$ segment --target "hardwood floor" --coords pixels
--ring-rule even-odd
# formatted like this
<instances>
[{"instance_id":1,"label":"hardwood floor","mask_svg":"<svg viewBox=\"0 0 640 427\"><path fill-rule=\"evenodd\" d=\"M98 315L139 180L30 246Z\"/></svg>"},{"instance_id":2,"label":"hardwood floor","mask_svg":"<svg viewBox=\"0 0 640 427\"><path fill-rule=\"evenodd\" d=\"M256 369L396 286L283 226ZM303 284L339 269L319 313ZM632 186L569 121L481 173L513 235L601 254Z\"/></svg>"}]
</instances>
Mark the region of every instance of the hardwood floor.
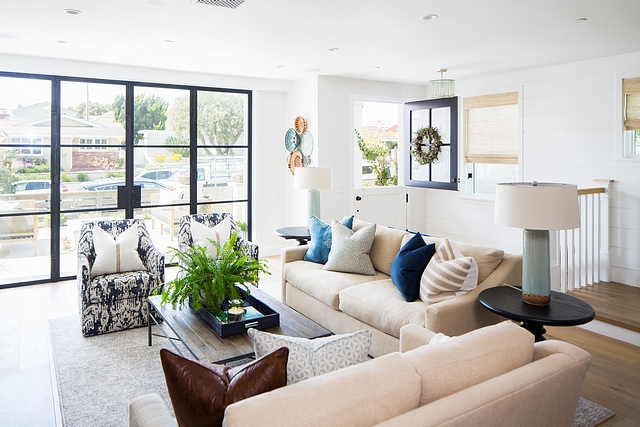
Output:
<instances>
[{"instance_id":1,"label":"hardwood floor","mask_svg":"<svg viewBox=\"0 0 640 427\"><path fill-rule=\"evenodd\" d=\"M568 292L569 294L586 302L592 306L596 312L596 319L635 331L640 333L640 310L638 309L640 305L640 288L625 285L613 282L609 283L597 283L588 287Z\"/></svg>"},{"instance_id":2,"label":"hardwood floor","mask_svg":"<svg viewBox=\"0 0 640 427\"><path fill-rule=\"evenodd\" d=\"M63 282L0 290L0 383L4 374L8 376L50 365L48 319L77 315L76 281ZM580 347L592 354L592 361L581 396L614 410L617 415L603 424L607 426L625 427L640 426L640 347L623 342L577 327L548 327L547 338L564 340ZM614 321L623 326L629 320L633 328L639 317L640 289L616 284L597 284L592 289L575 291L571 294L589 302L599 315L615 316ZM280 299L280 257L268 257L269 269L273 275L261 277L260 288ZM32 398L32 391L23 387L15 392L25 395L19 401L21 406L26 406ZM4 423L3 414L12 409L7 403L0 401L0 425L13 425ZM21 408L23 412L42 410L42 405L34 405L34 408ZM166 278L171 279L171 271Z\"/></svg>"}]
</instances>

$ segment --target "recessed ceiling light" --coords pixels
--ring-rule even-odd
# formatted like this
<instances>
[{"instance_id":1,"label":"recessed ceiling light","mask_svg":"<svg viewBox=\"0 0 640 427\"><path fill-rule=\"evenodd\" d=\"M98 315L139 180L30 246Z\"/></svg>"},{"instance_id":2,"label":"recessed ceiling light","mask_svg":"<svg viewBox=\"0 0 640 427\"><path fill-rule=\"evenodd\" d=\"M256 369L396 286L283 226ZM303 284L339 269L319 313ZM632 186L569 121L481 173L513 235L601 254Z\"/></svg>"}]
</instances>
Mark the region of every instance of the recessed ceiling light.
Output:
<instances>
[{"instance_id":1,"label":"recessed ceiling light","mask_svg":"<svg viewBox=\"0 0 640 427\"><path fill-rule=\"evenodd\" d=\"M57 43L62 44L66 44L69 42L66 40L57 40Z\"/></svg>"},{"instance_id":2,"label":"recessed ceiling light","mask_svg":"<svg viewBox=\"0 0 640 427\"><path fill-rule=\"evenodd\" d=\"M322 70L318 68L307 68L309 69L305 69L302 71L307 72L314 73L319 72Z\"/></svg>"},{"instance_id":3,"label":"recessed ceiling light","mask_svg":"<svg viewBox=\"0 0 640 427\"><path fill-rule=\"evenodd\" d=\"M588 18L581 17L583 18L578 18L573 22L579 23L588 21Z\"/></svg>"},{"instance_id":4,"label":"recessed ceiling light","mask_svg":"<svg viewBox=\"0 0 640 427\"><path fill-rule=\"evenodd\" d=\"M80 15L82 12L80 10L76 9L64 9L64 12L70 15Z\"/></svg>"},{"instance_id":5,"label":"recessed ceiling light","mask_svg":"<svg viewBox=\"0 0 640 427\"><path fill-rule=\"evenodd\" d=\"M379 69L382 67L378 66L374 66L373 69Z\"/></svg>"},{"instance_id":6,"label":"recessed ceiling light","mask_svg":"<svg viewBox=\"0 0 640 427\"><path fill-rule=\"evenodd\" d=\"M8 33L0 32L0 38L9 39L17 39L18 37L18 35L12 33Z\"/></svg>"},{"instance_id":7,"label":"recessed ceiling light","mask_svg":"<svg viewBox=\"0 0 640 427\"><path fill-rule=\"evenodd\" d=\"M328 51L330 52L334 52L339 51L339 48L335 47L331 47L333 48L329 48Z\"/></svg>"},{"instance_id":8,"label":"recessed ceiling light","mask_svg":"<svg viewBox=\"0 0 640 427\"><path fill-rule=\"evenodd\" d=\"M424 16L423 15L422 19L427 21L434 20L438 18L438 15L434 14L428 14Z\"/></svg>"},{"instance_id":9,"label":"recessed ceiling light","mask_svg":"<svg viewBox=\"0 0 640 427\"><path fill-rule=\"evenodd\" d=\"M285 68L285 66L283 65L277 65L276 68L282 69L280 68Z\"/></svg>"},{"instance_id":10,"label":"recessed ceiling light","mask_svg":"<svg viewBox=\"0 0 640 427\"><path fill-rule=\"evenodd\" d=\"M166 39L162 42L170 44L173 43L174 43L174 41L170 39Z\"/></svg>"}]
</instances>

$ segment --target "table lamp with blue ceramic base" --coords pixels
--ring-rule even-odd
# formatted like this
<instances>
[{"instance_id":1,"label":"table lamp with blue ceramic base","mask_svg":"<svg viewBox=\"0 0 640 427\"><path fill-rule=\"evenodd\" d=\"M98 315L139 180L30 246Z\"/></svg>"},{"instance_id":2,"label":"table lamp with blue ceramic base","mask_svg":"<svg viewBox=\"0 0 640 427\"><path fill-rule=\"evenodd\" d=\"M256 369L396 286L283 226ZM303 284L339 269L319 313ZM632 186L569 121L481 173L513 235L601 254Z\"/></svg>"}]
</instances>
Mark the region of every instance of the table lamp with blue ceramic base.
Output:
<instances>
[{"instance_id":1,"label":"table lamp with blue ceramic base","mask_svg":"<svg viewBox=\"0 0 640 427\"><path fill-rule=\"evenodd\" d=\"M570 184L548 183L533 182L498 183L496 189L495 212L495 222L500 225L524 229L523 242L523 267L522 290L524 302L534 305L547 306L551 302L550 247L549 230L559 230L574 229L580 227L580 217L577 190L577 186Z\"/></svg>"},{"instance_id":2,"label":"table lamp with blue ceramic base","mask_svg":"<svg viewBox=\"0 0 640 427\"><path fill-rule=\"evenodd\" d=\"M328 190L332 189L332 169L324 167L296 167L294 173L293 188L300 189L308 189L307 204L309 219L312 215L320 219L320 195L319 190Z\"/></svg>"}]
</instances>

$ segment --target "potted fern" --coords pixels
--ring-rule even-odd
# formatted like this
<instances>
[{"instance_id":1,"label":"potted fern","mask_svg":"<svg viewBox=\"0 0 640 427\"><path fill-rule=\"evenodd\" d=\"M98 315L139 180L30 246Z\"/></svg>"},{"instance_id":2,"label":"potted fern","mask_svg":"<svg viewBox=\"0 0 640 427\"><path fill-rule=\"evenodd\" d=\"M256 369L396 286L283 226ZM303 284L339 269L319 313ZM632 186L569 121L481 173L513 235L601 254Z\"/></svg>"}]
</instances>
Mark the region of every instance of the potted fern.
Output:
<instances>
[{"instance_id":1,"label":"potted fern","mask_svg":"<svg viewBox=\"0 0 640 427\"><path fill-rule=\"evenodd\" d=\"M248 296L250 292L246 284L258 282L260 273L270 274L266 267L266 261L253 258L244 254L241 248L235 246L239 235L235 231L228 241L222 245L210 240L217 250L218 255L214 256L207 252L206 247L195 245L182 252L172 247L172 261L177 259L180 271L176 278L165 286L162 292L162 302L171 304L174 309L186 301L190 301L192 308L197 311L204 308L215 315L222 315L226 310L220 307L229 301L242 300L241 288Z\"/></svg>"}]
</instances>

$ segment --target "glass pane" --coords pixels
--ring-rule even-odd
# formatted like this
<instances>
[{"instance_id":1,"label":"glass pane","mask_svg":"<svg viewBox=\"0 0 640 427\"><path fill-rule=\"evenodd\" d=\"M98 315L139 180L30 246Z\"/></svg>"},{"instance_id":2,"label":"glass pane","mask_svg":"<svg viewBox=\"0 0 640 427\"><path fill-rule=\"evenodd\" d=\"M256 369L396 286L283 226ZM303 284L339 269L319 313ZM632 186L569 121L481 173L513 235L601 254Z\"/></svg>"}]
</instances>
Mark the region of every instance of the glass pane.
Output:
<instances>
[{"instance_id":1,"label":"glass pane","mask_svg":"<svg viewBox=\"0 0 640 427\"><path fill-rule=\"evenodd\" d=\"M135 164L135 173L134 184L142 186L142 205L148 204L155 205L161 204L165 205L172 204L188 203L189 199L188 165L186 160L178 162L166 162L163 160L152 163L147 162L149 151L157 153L163 152L167 154L156 154L157 158L165 159L171 154L170 149L164 148L151 148L139 145L134 148ZM178 178L184 174L183 179Z\"/></svg>"},{"instance_id":2,"label":"glass pane","mask_svg":"<svg viewBox=\"0 0 640 427\"><path fill-rule=\"evenodd\" d=\"M86 222L103 220L124 219L124 210L109 210L107 211L85 212L61 212L60 221L61 226L60 231L60 273L62 277L77 275L77 247L82 226Z\"/></svg>"},{"instance_id":3,"label":"glass pane","mask_svg":"<svg viewBox=\"0 0 640 427\"><path fill-rule=\"evenodd\" d=\"M247 193L248 149L234 147L221 154L217 154L201 149L198 150L198 163L197 178L199 199L203 197L213 200L242 200L246 198ZM204 190L213 187L229 187L229 190L223 190L212 195L210 190Z\"/></svg>"},{"instance_id":4,"label":"glass pane","mask_svg":"<svg viewBox=\"0 0 640 427\"><path fill-rule=\"evenodd\" d=\"M495 194L496 184L500 182L513 182L518 180L518 165L486 164L475 163L473 166L473 175L474 187L473 192L476 194L486 194L491 195Z\"/></svg>"},{"instance_id":5,"label":"glass pane","mask_svg":"<svg viewBox=\"0 0 640 427\"><path fill-rule=\"evenodd\" d=\"M432 173L431 180L437 182L444 182L449 183L451 179L450 167L450 155L451 151L450 146L443 146L442 151L438 157L438 160L431 165Z\"/></svg>"},{"instance_id":6,"label":"glass pane","mask_svg":"<svg viewBox=\"0 0 640 427\"><path fill-rule=\"evenodd\" d=\"M73 209L87 209L91 208L100 209L104 208L112 209L118 206L118 185L125 185L124 166L106 167L108 161L104 160L103 167L96 166L89 168L74 168L66 169L61 166L60 180L64 187L60 195L60 207L62 211ZM116 155L120 156L119 158L124 163L125 151L117 148L103 153L91 153L87 158L91 158L95 161L101 161ZM77 158L78 148L72 147L62 147L61 152L61 158ZM143 200L149 201L148 197L143 193Z\"/></svg>"},{"instance_id":7,"label":"glass pane","mask_svg":"<svg viewBox=\"0 0 640 427\"><path fill-rule=\"evenodd\" d=\"M160 88L135 86L134 91L134 122L135 144L148 146L159 145L168 145L182 147L177 152L171 152L173 158L158 159L154 157L168 154L163 152L149 152L147 160L150 164L156 161L178 161L183 157L188 157L190 112L189 107L189 90L182 89Z\"/></svg>"},{"instance_id":8,"label":"glass pane","mask_svg":"<svg viewBox=\"0 0 640 427\"><path fill-rule=\"evenodd\" d=\"M0 285L4 284L50 278L50 239L49 216L41 213L49 211L51 173L50 168L51 83L47 80L0 77L0 187L0 278Z\"/></svg>"},{"instance_id":9,"label":"glass pane","mask_svg":"<svg viewBox=\"0 0 640 427\"><path fill-rule=\"evenodd\" d=\"M432 109L432 126L438 129L438 132L442 139L443 144L450 144L450 107L446 107L442 108L436 108Z\"/></svg>"},{"instance_id":10,"label":"glass pane","mask_svg":"<svg viewBox=\"0 0 640 427\"><path fill-rule=\"evenodd\" d=\"M357 155L355 166L360 169L360 173L355 175L360 181L359 187L388 186L397 185L398 178L398 122L400 105L391 103L362 101L361 106L361 116L355 126L360 130L356 133Z\"/></svg>"},{"instance_id":11,"label":"glass pane","mask_svg":"<svg viewBox=\"0 0 640 427\"><path fill-rule=\"evenodd\" d=\"M211 155L222 155L229 154L232 146L247 146L247 128L248 124L247 113L248 95L244 94L227 93L207 91L198 91L197 95L198 99L198 133L197 145L203 147Z\"/></svg>"}]
</instances>

